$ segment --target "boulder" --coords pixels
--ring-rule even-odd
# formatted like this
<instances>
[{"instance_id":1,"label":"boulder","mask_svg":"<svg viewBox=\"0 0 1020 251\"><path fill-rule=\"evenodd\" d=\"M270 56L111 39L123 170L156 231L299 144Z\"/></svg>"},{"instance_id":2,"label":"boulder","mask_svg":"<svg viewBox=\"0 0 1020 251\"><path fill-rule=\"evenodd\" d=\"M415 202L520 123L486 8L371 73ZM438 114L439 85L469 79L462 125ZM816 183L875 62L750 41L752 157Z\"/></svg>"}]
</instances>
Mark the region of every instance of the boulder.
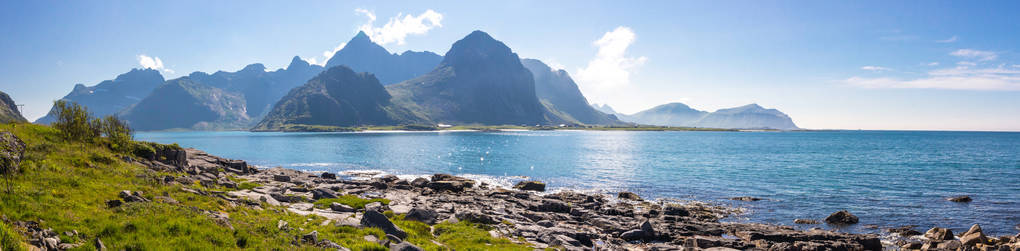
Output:
<instances>
[{"instance_id":1,"label":"boulder","mask_svg":"<svg viewBox=\"0 0 1020 251\"><path fill-rule=\"evenodd\" d=\"M937 244L936 248L940 250L958 250L963 246L961 242L957 240L950 240L948 241L942 242Z\"/></svg>"},{"instance_id":2,"label":"boulder","mask_svg":"<svg viewBox=\"0 0 1020 251\"><path fill-rule=\"evenodd\" d=\"M119 193L119 197L125 201L126 202L141 202L148 201L142 197L141 198L141 193L137 192L136 191L133 195L132 192L127 190L124 190Z\"/></svg>"},{"instance_id":3,"label":"boulder","mask_svg":"<svg viewBox=\"0 0 1020 251\"><path fill-rule=\"evenodd\" d=\"M629 200L640 201L642 200L642 198L636 194L631 192L627 192L626 191L622 192L619 192L617 197L621 199L625 199Z\"/></svg>"},{"instance_id":4,"label":"boulder","mask_svg":"<svg viewBox=\"0 0 1020 251\"><path fill-rule=\"evenodd\" d=\"M410 220L422 222L431 225L435 224L438 219L439 215L436 211L430 209L420 208L412 208L404 217L405 220Z\"/></svg>"},{"instance_id":5,"label":"boulder","mask_svg":"<svg viewBox=\"0 0 1020 251\"><path fill-rule=\"evenodd\" d=\"M277 201L281 202L292 203L301 202L305 200L305 197L300 196L296 195L286 195L279 193L270 193L269 195L274 199Z\"/></svg>"},{"instance_id":6,"label":"boulder","mask_svg":"<svg viewBox=\"0 0 1020 251\"><path fill-rule=\"evenodd\" d=\"M415 187L425 187L428 185L429 181L428 179L423 178L419 177L411 181L410 184Z\"/></svg>"},{"instance_id":7,"label":"boulder","mask_svg":"<svg viewBox=\"0 0 1020 251\"><path fill-rule=\"evenodd\" d=\"M570 207L565 203L561 201L557 200L549 199L544 199L538 207L539 211L546 212L550 212L567 213L570 211Z\"/></svg>"},{"instance_id":8,"label":"boulder","mask_svg":"<svg viewBox=\"0 0 1020 251\"><path fill-rule=\"evenodd\" d=\"M915 250L920 249L922 248L922 244L918 242L911 242L904 244L900 247L902 251L903 250Z\"/></svg>"},{"instance_id":9,"label":"boulder","mask_svg":"<svg viewBox=\"0 0 1020 251\"><path fill-rule=\"evenodd\" d=\"M654 228L649 220L645 220L640 226L640 228L644 233L647 239L648 238L652 238L656 236L656 232Z\"/></svg>"},{"instance_id":10,"label":"boulder","mask_svg":"<svg viewBox=\"0 0 1020 251\"><path fill-rule=\"evenodd\" d=\"M337 178L336 174L334 173L327 172L323 172L320 176L321 178L329 180L336 180Z\"/></svg>"},{"instance_id":11,"label":"boulder","mask_svg":"<svg viewBox=\"0 0 1020 251\"><path fill-rule=\"evenodd\" d=\"M472 181L468 182L462 181L444 180L439 181L435 181L428 183L428 187L436 191L442 191L461 192L467 188L473 187L474 182Z\"/></svg>"},{"instance_id":12,"label":"boulder","mask_svg":"<svg viewBox=\"0 0 1020 251\"><path fill-rule=\"evenodd\" d=\"M988 242L988 238L983 234L982 230L978 224L974 224L971 228L960 237L960 242L964 245L974 246L978 244L985 244Z\"/></svg>"},{"instance_id":13,"label":"boulder","mask_svg":"<svg viewBox=\"0 0 1020 251\"><path fill-rule=\"evenodd\" d=\"M381 229L384 233L393 235L403 239L407 238L407 233L392 223L386 216L379 212L371 210L366 210L360 222L362 226L369 227L373 227Z\"/></svg>"},{"instance_id":14,"label":"boulder","mask_svg":"<svg viewBox=\"0 0 1020 251\"><path fill-rule=\"evenodd\" d=\"M291 181L291 177L286 175L273 175L273 180L279 182L289 182Z\"/></svg>"},{"instance_id":15,"label":"boulder","mask_svg":"<svg viewBox=\"0 0 1020 251\"><path fill-rule=\"evenodd\" d=\"M793 222L796 224L819 224L820 222L816 221L818 220L804 219L795 219Z\"/></svg>"},{"instance_id":16,"label":"boulder","mask_svg":"<svg viewBox=\"0 0 1020 251\"><path fill-rule=\"evenodd\" d=\"M373 202L366 204L364 207L366 211L384 211L383 208L383 204L380 202Z\"/></svg>"},{"instance_id":17,"label":"boulder","mask_svg":"<svg viewBox=\"0 0 1020 251\"><path fill-rule=\"evenodd\" d=\"M929 239L936 241L953 240L954 236L951 229L945 228L934 227L927 231L923 236Z\"/></svg>"},{"instance_id":18,"label":"boulder","mask_svg":"<svg viewBox=\"0 0 1020 251\"><path fill-rule=\"evenodd\" d=\"M106 204L109 208L113 208L121 206L124 203L120 200L114 199L116 200L108 200L107 199Z\"/></svg>"},{"instance_id":19,"label":"boulder","mask_svg":"<svg viewBox=\"0 0 1020 251\"><path fill-rule=\"evenodd\" d=\"M644 239L645 235L645 234L642 230L638 229L634 229L625 232L620 235L620 238L626 241L633 241L640 240Z\"/></svg>"},{"instance_id":20,"label":"boulder","mask_svg":"<svg viewBox=\"0 0 1020 251\"><path fill-rule=\"evenodd\" d=\"M323 239L315 246L329 250L347 250L340 245L334 242L327 239Z\"/></svg>"},{"instance_id":21,"label":"boulder","mask_svg":"<svg viewBox=\"0 0 1020 251\"><path fill-rule=\"evenodd\" d=\"M403 242L399 243L390 245L390 250L393 251L422 251L423 249L407 242Z\"/></svg>"},{"instance_id":22,"label":"boulder","mask_svg":"<svg viewBox=\"0 0 1020 251\"><path fill-rule=\"evenodd\" d=\"M541 220L536 223L537 225L548 228L555 226L555 222L554 222L550 220Z\"/></svg>"},{"instance_id":23,"label":"boulder","mask_svg":"<svg viewBox=\"0 0 1020 251\"><path fill-rule=\"evenodd\" d=\"M541 192L545 191L546 184L538 181L522 181L517 183L514 187L515 189L529 191L537 191Z\"/></svg>"},{"instance_id":24,"label":"boulder","mask_svg":"<svg viewBox=\"0 0 1020 251\"><path fill-rule=\"evenodd\" d=\"M313 199L317 200L324 199L338 198L338 196L331 190L324 188L320 188L312 190L311 190L313 197Z\"/></svg>"},{"instance_id":25,"label":"boulder","mask_svg":"<svg viewBox=\"0 0 1020 251\"><path fill-rule=\"evenodd\" d=\"M947 200L952 202L967 203L972 201L972 198L968 196L964 195L965 196L959 196L948 198L947 199Z\"/></svg>"},{"instance_id":26,"label":"boulder","mask_svg":"<svg viewBox=\"0 0 1020 251\"><path fill-rule=\"evenodd\" d=\"M680 216L689 216L690 212L685 208L680 205L674 204L669 204L664 208L663 212L665 215Z\"/></svg>"},{"instance_id":27,"label":"boulder","mask_svg":"<svg viewBox=\"0 0 1020 251\"><path fill-rule=\"evenodd\" d=\"M101 240L101 239L97 237L94 242L94 246L95 250L102 251L106 251L107 249L105 245Z\"/></svg>"},{"instance_id":28,"label":"boulder","mask_svg":"<svg viewBox=\"0 0 1020 251\"><path fill-rule=\"evenodd\" d=\"M317 231L313 231L309 233L302 236L302 240L304 243L317 244L318 242L318 233Z\"/></svg>"},{"instance_id":29,"label":"boulder","mask_svg":"<svg viewBox=\"0 0 1020 251\"><path fill-rule=\"evenodd\" d=\"M348 206L344 204L334 202L330 204L330 209L336 212L355 212L356 210L352 207Z\"/></svg>"},{"instance_id":30,"label":"boulder","mask_svg":"<svg viewBox=\"0 0 1020 251\"><path fill-rule=\"evenodd\" d=\"M391 234L386 234L386 238L392 243L394 243L394 244L403 242L403 240L398 237L395 236Z\"/></svg>"},{"instance_id":31,"label":"boulder","mask_svg":"<svg viewBox=\"0 0 1020 251\"><path fill-rule=\"evenodd\" d=\"M856 216L845 210L842 210L837 212L833 213L824 219L826 223L837 225L844 225L855 224L859 222L859 218Z\"/></svg>"},{"instance_id":32,"label":"boulder","mask_svg":"<svg viewBox=\"0 0 1020 251\"><path fill-rule=\"evenodd\" d=\"M461 210L456 213L455 216L458 220L484 224L496 224L500 222L498 221L488 214L485 214L478 211L470 210Z\"/></svg>"},{"instance_id":33,"label":"boulder","mask_svg":"<svg viewBox=\"0 0 1020 251\"><path fill-rule=\"evenodd\" d=\"M391 174L389 174L381 177L380 180L387 183L392 183L400 179L396 176Z\"/></svg>"},{"instance_id":34,"label":"boulder","mask_svg":"<svg viewBox=\"0 0 1020 251\"><path fill-rule=\"evenodd\" d=\"M742 196L740 197L734 197L729 199L733 200L742 201L747 201L749 202L754 201L758 201L763 199L749 196Z\"/></svg>"},{"instance_id":35,"label":"boulder","mask_svg":"<svg viewBox=\"0 0 1020 251\"><path fill-rule=\"evenodd\" d=\"M17 172L18 166L23 158L26 145L22 140L12 133L4 131L5 132L0 132L0 174L8 174Z\"/></svg>"}]
</instances>

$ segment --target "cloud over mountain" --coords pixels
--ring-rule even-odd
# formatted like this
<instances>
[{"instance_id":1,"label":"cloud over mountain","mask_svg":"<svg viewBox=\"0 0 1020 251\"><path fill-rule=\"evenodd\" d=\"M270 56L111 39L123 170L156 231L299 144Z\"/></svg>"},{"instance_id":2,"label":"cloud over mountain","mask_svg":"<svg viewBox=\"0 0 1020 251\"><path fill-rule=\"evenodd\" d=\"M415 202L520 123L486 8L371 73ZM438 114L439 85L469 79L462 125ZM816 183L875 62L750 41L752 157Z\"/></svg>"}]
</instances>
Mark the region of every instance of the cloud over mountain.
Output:
<instances>
[{"instance_id":1,"label":"cloud over mountain","mask_svg":"<svg viewBox=\"0 0 1020 251\"><path fill-rule=\"evenodd\" d=\"M421 35L426 33L433 28L442 27L441 21L443 20L443 15L431 9L429 9L418 15L398 13L397 16L390 18L386 24L378 27L373 25L377 18L374 12L360 8L355 10L358 13L365 15L369 19L367 23L361 25L359 29L367 33L372 40L382 45L394 43L403 45L405 42L405 38L409 35Z\"/></svg>"},{"instance_id":2,"label":"cloud over mountain","mask_svg":"<svg viewBox=\"0 0 1020 251\"><path fill-rule=\"evenodd\" d=\"M162 61L159 57L151 57L144 54L139 54L141 55L137 55L138 60L140 65L145 69L152 69L172 74L174 71L170 69L166 69Z\"/></svg>"}]
</instances>

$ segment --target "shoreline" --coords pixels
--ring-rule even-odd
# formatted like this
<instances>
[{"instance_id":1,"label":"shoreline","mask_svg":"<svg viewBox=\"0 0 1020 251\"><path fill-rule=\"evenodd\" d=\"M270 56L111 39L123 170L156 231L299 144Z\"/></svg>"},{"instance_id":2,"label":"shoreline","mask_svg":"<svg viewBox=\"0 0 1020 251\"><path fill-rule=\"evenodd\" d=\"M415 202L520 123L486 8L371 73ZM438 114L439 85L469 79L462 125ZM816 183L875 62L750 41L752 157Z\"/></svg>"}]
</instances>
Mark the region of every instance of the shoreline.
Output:
<instances>
[{"instance_id":1,"label":"shoreline","mask_svg":"<svg viewBox=\"0 0 1020 251\"><path fill-rule=\"evenodd\" d=\"M715 247L741 249L820 249L876 250L901 247L919 249L923 247L960 247L964 242L955 237L935 236L941 230L935 228L924 234L910 228L889 230L891 236L899 235L904 238L890 238L873 234L843 233L819 229L799 230L792 226L757 223L723 221L739 210L699 201L663 199L648 201L633 193L623 192L614 197L603 194L563 190L552 192L545 191L545 183L523 182L510 189L473 179L443 174L434 174L427 178L417 175L399 176L370 171L360 174L357 179L338 177L337 173L304 171L279 167L259 168L242 164L248 168L235 174L239 181L257 183L257 187L225 193L233 201L254 201L287 208L291 213L320 215L337 224L361 227L358 223L367 211L340 207L321 208L315 206L317 201L338 196L354 196L364 199L385 199L388 203L371 206L367 208L405 217L427 215L426 223L449 221L468 221L492 227L490 234L539 248L561 247L567 250L582 250L595 248L644 250L652 249L710 248ZM223 159L191 148L185 150L187 165L192 167L223 168L213 163L244 163L243 161ZM999 246L1020 248L1020 239L1007 236L996 238L985 237L978 231L987 245L993 241ZM224 181L210 178L196 168L191 176L204 184Z\"/></svg>"}]
</instances>

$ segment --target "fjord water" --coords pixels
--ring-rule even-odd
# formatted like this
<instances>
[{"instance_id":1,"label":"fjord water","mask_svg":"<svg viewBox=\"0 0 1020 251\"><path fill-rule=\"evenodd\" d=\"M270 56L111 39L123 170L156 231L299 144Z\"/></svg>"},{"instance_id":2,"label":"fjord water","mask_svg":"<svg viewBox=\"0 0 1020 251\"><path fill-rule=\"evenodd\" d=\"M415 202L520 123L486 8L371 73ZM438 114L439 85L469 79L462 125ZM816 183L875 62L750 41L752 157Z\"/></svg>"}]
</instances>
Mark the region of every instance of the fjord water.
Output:
<instances>
[{"instance_id":1,"label":"fjord water","mask_svg":"<svg viewBox=\"0 0 1020 251\"><path fill-rule=\"evenodd\" d=\"M519 132L391 132L369 133L262 133L240 132L149 132L136 135L137 139L197 148L222 157L247 160L250 164L266 167L279 166L301 170L343 172L372 170L401 175L421 175L437 173L464 175L507 184L527 177L548 183L551 189L566 188L599 192L633 191L647 198L674 198L700 200L744 208L746 212L728 220L762 222L791 225L794 218L821 220L830 213L845 209L860 217L860 224L838 230L854 232L877 232L871 224L883 227L914 225L922 232L932 226L949 227L961 232L978 222L989 235L1015 234L1020 223L1020 133L986 132L850 131L794 132L642 132L620 131L523 131ZM969 194L975 201L968 203L948 202L946 197ZM754 202L731 201L728 197L752 196L766 199ZM830 227L806 225L801 227Z\"/></svg>"}]
</instances>

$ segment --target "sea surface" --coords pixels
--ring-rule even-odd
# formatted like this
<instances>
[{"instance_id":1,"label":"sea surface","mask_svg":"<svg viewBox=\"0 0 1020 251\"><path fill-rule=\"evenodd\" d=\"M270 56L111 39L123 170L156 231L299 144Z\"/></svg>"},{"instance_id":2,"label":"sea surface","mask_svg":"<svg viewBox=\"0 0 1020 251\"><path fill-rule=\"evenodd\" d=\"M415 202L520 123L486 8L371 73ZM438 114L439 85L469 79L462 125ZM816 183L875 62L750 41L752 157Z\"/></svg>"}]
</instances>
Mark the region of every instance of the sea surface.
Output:
<instances>
[{"instance_id":1,"label":"sea surface","mask_svg":"<svg viewBox=\"0 0 1020 251\"><path fill-rule=\"evenodd\" d=\"M1017 234L1020 222L1020 133L986 132L860 131L768 132L640 132L618 131L517 131L513 132L384 132L328 133L176 132L143 132L136 135L137 139L197 148L222 157L245 160L260 167L283 167L302 170L338 172L349 175L359 173L388 173L407 177L437 173L464 175L494 184L509 185L524 178L545 181L551 190L570 189L601 193L631 191L650 199L671 198L704 201L746 209L727 220L771 223L789 225L797 218L821 220L832 212L845 209L860 217L860 224L836 230L852 232L878 232L877 227L915 225L922 232L933 226L949 227L961 233L977 222L990 235ZM968 203L948 202L946 197L969 194L975 201ZM728 199L737 196L754 196L765 200L752 202L735 201ZM833 228L825 225L801 225L800 228Z\"/></svg>"}]
</instances>

